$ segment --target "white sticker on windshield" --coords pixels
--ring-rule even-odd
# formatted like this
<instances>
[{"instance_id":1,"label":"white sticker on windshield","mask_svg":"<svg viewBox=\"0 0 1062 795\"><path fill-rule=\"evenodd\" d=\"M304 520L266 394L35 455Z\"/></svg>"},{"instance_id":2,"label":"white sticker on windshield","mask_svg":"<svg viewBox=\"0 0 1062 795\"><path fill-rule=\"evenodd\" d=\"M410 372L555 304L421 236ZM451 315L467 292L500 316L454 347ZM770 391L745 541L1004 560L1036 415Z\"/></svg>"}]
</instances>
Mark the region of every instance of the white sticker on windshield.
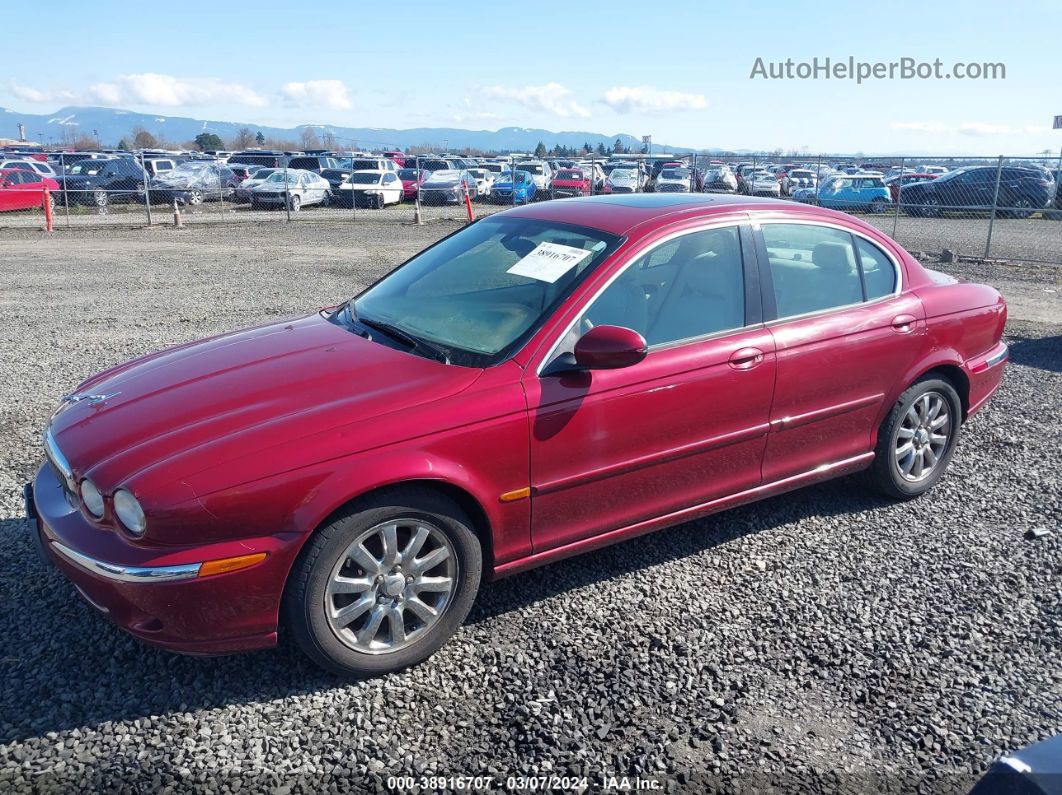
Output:
<instances>
[{"instance_id":1,"label":"white sticker on windshield","mask_svg":"<svg viewBox=\"0 0 1062 795\"><path fill-rule=\"evenodd\" d=\"M543 241L531 252L508 269L508 273L554 284L558 279L594 252L593 251Z\"/></svg>"}]
</instances>

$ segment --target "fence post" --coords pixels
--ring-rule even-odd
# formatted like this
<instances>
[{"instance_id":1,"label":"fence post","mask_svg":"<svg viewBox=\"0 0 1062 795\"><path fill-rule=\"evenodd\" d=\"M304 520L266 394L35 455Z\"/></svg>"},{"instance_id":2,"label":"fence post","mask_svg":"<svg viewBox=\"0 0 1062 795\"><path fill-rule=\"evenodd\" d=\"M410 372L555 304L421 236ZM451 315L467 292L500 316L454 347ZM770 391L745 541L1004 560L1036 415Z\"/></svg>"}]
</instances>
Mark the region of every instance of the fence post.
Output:
<instances>
[{"instance_id":1,"label":"fence post","mask_svg":"<svg viewBox=\"0 0 1062 795\"><path fill-rule=\"evenodd\" d=\"M902 202L902 193L905 157L901 157L899 175L897 178L897 196L895 204L894 221L892 236L895 241L897 233L898 221L900 211L900 206Z\"/></svg>"},{"instance_id":2,"label":"fence post","mask_svg":"<svg viewBox=\"0 0 1062 795\"><path fill-rule=\"evenodd\" d=\"M815 205L819 205L819 201L822 179L822 156L821 152L817 157L816 179L815 194Z\"/></svg>"},{"instance_id":3,"label":"fence post","mask_svg":"<svg viewBox=\"0 0 1062 795\"><path fill-rule=\"evenodd\" d=\"M64 210L68 228L71 224L69 202L69 196L67 188L67 184L65 162L65 153L60 153L60 166L62 174L62 182L64 202Z\"/></svg>"},{"instance_id":4,"label":"fence post","mask_svg":"<svg viewBox=\"0 0 1062 795\"><path fill-rule=\"evenodd\" d=\"M152 224L151 205L151 201L148 176L144 155L142 149L140 152L140 163L143 177L144 195L146 214L147 225L150 227Z\"/></svg>"},{"instance_id":5,"label":"fence post","mask_svg":"<svg viewBox=\"0 0 1062 795\"><path fill-rule=\"evenodd\" d=\"M993 228L997 210L1000 183L1004 157L1000 154L998 161L992 208L988 230L984 258L986 259L990 256Z\"/></svg>"},{"instance_id":6,"label":"fence post","mask_svg":"<svg viewBox=\"0 0 1062 795\"><path fill-rule=\"evenodd\" d=\"M515 207L516 201L516 191L517 187L516 176L516 163L515 156L510 155L510 162L511 184L512 188L511 193L511 205Z\"/></svg>"},{"instance_id":7,"label":"fence post","mask_svg":"<svg viewBox=\"0 0 1062 795\"><path fill-rule=\"evenodd\" d=\"M355 154L353 150L351 152L350 175L349 179L351 186L352 217L352 219L356 220L356 204L353 178L354 168L354 160Z\"/></svg>"},{"instance_id":8,"label":"fence post","mask_svg":"<svg viewBox=\"0 0 1062 795\"><path fill-rule=\"evenodd\" d=\"M422 175L421 168L420 155L415 155L415 165L416 169L415 174L415 202L414 223L417 225L423 225L423 221L421 215L421 206L420 202Z\"/></svg>"},{"instance_id":9,"label":"fence post","mask_svg":"<svg viewBox=\"0 0 1062 795\"><path fill-rule=\"evenodd\" d=\"M291 220L291 208L290 193L288 181L288 155L285 153L284 158L283 172L284 176L284 189L285 203L286 219L289 223Z\"/></svg>"}]
</instances>

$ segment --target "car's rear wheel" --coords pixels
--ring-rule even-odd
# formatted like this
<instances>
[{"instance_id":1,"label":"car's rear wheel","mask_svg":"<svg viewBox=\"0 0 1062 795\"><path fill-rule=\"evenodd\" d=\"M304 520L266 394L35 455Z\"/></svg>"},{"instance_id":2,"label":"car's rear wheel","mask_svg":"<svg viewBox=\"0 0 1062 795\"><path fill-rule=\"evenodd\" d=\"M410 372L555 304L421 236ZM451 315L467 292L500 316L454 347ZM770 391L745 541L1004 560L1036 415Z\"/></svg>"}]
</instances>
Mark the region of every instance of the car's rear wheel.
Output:
<instances>
[{"instance_id":1,"label":"car's rear wheel","mask_svg":"<svg viewBox=\"0 0 1062 795\"><path fill-rule=\"evenodd\" d=\"M886 495L899 499L909 499L925 493L939 481L953 456L962 420L962 407L959 397L951 383L939 377L927 376L916 382L901 395L879 430L874 462L869 472L871 483Z\"/></svg>"},{"instance_id":2,"label":"car's rear wheel","mask_svg":"<svg viewBox=\"0 0 1062 795\"><path fill-rule=\"evenodd\" d=\"M193 206L201 204L203 201L203 192L197 189L191 189L187 195L187 203Z\"/></svg>"},{"instance_id":3,"label":"car's rear wheel","mask_svg":"<svg viewBox=\"0 0 1062 795\"><path fill-rule=\"evenodd\" d=\"M885 212L888 207L888 203L886 199L882 197L876 197L870 204L870 209L871 213L880 214Z\"/></svg>"},{"instance_id":4,"label":"car's rear wheel","mask_svg":"<svg viewBox=\"0 0 1062 795\"><path fill-rule=\"evenodd\" d=\"M109 202L109 198L106 190L98 189L92 193L94 204L98 207L103 208L108 206Z\"/></svg>"},{"instance_id":5,"label":"car's rear wheel","mask_svg":"<svg viewBox=\"0 0 1062 795\"><path fill-rule=\"evenodd\" d=\"M922 207L919 214L928 217L941 217L943 214L940 201L935 196L929 195L921 200Z\"/></svg>"},{"instance_id":6,"label":"car's rear wheel","mask_svg":"<svg viewBox=\"0 0 1062 795\"><path fill-rule=\"evenodd\" d=\"M479 587L483 554L468 517L454 502L432 491L403 487L361 501L312 536L293 570L285 597L285 614L294 638L306 654L323 667L343 675L368 676L395 671L422 662L444 644L465 619Z\"/></svg>"},{"instance_id":7,"label":"car's rear wheel","mask_svg":"<svg viewBox=\"0 0 1062 795\"><path fill-rule=\"evenodd\" d=\"M1033 214L1034 208L1032 203L1028 198L1020 197L1009 203L1013 209L1006 212L1006 217L1018 219L1027 219Z\"/></svg>"},{"instance_id":8,"label":"car's rear wheel","mask_svg":"<svg viewBox=\"0 0 1062 795\"><path fill-rule=\"evenodd\" d=\"M298 194L294 194L289 196L289 207L292 212L298 212L301 208L301 198Z\"/></svg>"}]
</instances>

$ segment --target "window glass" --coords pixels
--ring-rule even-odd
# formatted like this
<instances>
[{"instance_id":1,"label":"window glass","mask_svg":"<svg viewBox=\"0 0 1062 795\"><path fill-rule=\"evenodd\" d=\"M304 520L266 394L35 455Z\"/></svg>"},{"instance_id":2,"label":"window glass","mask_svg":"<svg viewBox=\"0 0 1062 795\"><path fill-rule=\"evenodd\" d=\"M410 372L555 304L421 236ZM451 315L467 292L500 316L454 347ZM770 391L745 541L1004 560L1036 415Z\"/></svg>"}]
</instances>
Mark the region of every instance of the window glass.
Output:
<instances>
[{"instance_id":1,"label":"window glass","mask_svg":"<svg viewBox=\"0 0 1062 795\"><path fill-rule=\"evenodd\" d=\"M895 288L896 276L895 268L884 252L875 245L863 239L856 237L856 244L862 270L867 301L892 294Z\"/></svg>"},{"instance_id":2,"label":"window glass","mask_svg":"<svg viewBox=\"0 0 1062 795\"><path fill-rule=\"evenodd\" d=\"M596 325L613 325L631 328L643 335L650 346L660 345L742 327L744 323L744 279L738 227L725 227L692 233L659 246L630 265L585 311L578 326L580 335Z\"/></svg>"},{"instance_id":3,"label":"window glass","mask_svg":"<svg viewBox=\"0 0 1062 795\"><path fill-rule=\"evenodd\" d=\"M863 297L851 234L842 230L807 224L765 224L762 228L772 279L778 317L783 318L861 302Z\"/></svg>"}]
</instances>

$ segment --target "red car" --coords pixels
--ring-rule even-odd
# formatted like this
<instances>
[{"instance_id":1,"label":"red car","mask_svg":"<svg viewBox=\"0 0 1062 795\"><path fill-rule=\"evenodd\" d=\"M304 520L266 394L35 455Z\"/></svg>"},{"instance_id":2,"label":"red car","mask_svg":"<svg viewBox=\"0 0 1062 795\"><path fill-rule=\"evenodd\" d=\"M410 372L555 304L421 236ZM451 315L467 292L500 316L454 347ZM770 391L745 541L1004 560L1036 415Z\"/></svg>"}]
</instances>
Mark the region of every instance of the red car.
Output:
<instances>
[{"instance_id":1,"label":"red car","mask_svg":"<svg viewBox=\"0 0 1062 795\"><path fill-rule=\"evenodd\" d=\"M403 185L403 199L414 199L419 189L427 178L431 176L431 172L423 169L419 170L412 168L403 168L398 171L398 175Z\"/></svg>"},{"instance_id":2,"label":"red car","mask_svg":"<svg viewBox=\"0 0 1062 795\"><path fill-rule=\"evenodd\" d=\"M856 470L893 499L916 498L939 481L954 452L963 422L982 408L1000 384L1007 348L1001 339L1008 312L998 291L927 270L881 231L847 214L776 200L700 194L635 194L538 203L487 216L437 242L341 306L158 351L92 376L63 399L44 431L45 463L25 492L40 549L100 612L136 637L168 649L205 655L273 646L281 623L317 663L344 674L371 675L418 663L438 649L462 623L482 582Z\"/></svg>"},{"instance_id":3,"label":"red car","mask_svg":"<svg viewBox=\"0 0 1062 795\"><path fill-rule=\"evenodd\" d=\"M589 174L577 168L559 170L554 176L551 185L551 196L555 198L582 196L589 196L591 192L591 179Z\"/></svg>"},{"instance_id":4,"label":"red car","mask_svg":"<svg viewBox=\"0 0 1062 795\"><path fill-rule=\"evenodd\" d=\"M890 177L885 179L885 184L890 189L891 200L894 204L898 201L900 186L905 185L928 181L936 179L939 174L916 173L906 173Z\"/></svg>"},{"instance_id":5,"label":"red car","mask_svg":"<svg viewBox=\"0 0 1062 795\"><path fill-rule=\"evenodd\" d=\"M20 169L0 169L0 211L22 210L42 207L44 199L44 187L48 189L49 202L53 210L55 205L54 192L60 189L59 183L49 177L43 177L37 172Z\"/></svg>"}]
</instances>

